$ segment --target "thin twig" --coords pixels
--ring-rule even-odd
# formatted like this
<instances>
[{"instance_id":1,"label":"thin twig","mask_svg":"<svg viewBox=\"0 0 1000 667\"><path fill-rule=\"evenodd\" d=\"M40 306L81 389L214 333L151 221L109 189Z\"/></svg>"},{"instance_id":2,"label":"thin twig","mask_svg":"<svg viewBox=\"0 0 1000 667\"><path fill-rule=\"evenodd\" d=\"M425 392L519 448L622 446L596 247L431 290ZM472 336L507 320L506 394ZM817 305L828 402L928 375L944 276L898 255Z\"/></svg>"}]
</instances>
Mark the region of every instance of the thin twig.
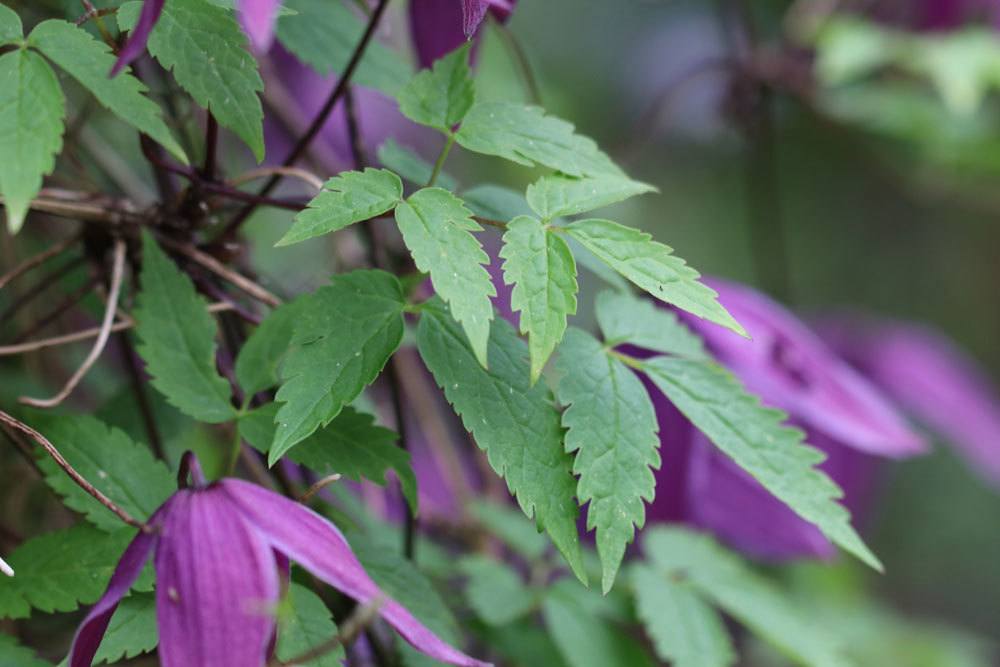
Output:
<instances>
[{"instance_id":1,"label":"thin twig","mask_svg":"<svg viewBox=\"0 0 1000 667\"><path fill-rule=\"evenodd\" d=\"M491 226L502 229L507 229L507 223L479 216L473 216L473 219L477 222L484 225Z\"/></svg>"},{"instance_id":2,"label":"thin twig","mask_svg":"<svg viewBox=\"0 0 1000 667\"><path fill-rule=\"evenodd\" d=\"M339 481L343 477L338 472L324 477L313 484L304 492L301 495L298 499L299 502L304 504L306 503L321 490L332 483Z\"/></svg>"},{"instance_id":3,"label":"thin twig","mask_svg":"<svg viewBox=\"0 0 1000 667\"><path fill-rule=\"evenodd\" d=\"M135 224L141 224L146 221L140 214L119 208L79 201L73 201L45 198L44 196L36 198L27 205L30 210L42 212L61 217L87 222L99 222L116 225L124 223ZM4 205L4 198L0 195L0 205Z\"/></svg>"},{"instance_id":4,"label":"thin twig","mask_svg":"<svg viewBox=\"0 0 1000 667\"><path fill-rule=\"evenodd\" d=\"M219 126L214 114L209 112L207 118L206 126L205 151L205 162L202 170L202 174L208 181L214 181L216 173Z\"/></svg>"},{"instance_id":5,"label":"thin twig","mask_svg":"<svg viewBox=\"0 0 1000 667\"><path fill-rule=\"evenodd\" d=\"M342 624L341 629L335 637L287 661L273 661L269 664L279 667L300 667L309 663L316 659L324 656L342 646L348 645L370 625L376 619L381 607L385 604L386 600L384 596L379 596L362 605L359 605L347 620Z\"/></svg>"},{"instance_id":6,"label":"thin twig","mask_svg":"<svg viewBox=\"0 0 1000 667\"><path fill-rule=\"evenodd\" d=\"M253 298L273 307L281 306L282 300L263 287L246 277L232 270L207 253L201 251L192 245L176 241L165 237L160 237L161 243L185 256L233 285Z\"/></svg>"},{"instance_id":7,"label":"thin twig","mask_svg":"<svg viewBox=\"0 0 1000 667\"><path fill-rule=\"evenodd\" d=\"M42 252L26 260L2 276L0 276L0 289L2 289L9 283L21 275L44 263L67 249L77 242L81 238L78 233L60 242L53 245Z\"/></svg>"},{"instance_id":8,"label":"thin twig","mask_svg":"<svg viewBox=\"0 0 1000 667\"><path fill-rule=\"evenodd\" d=\"M228 181L229 185L235 187L248 182L277 174L288 177L296 178L308 184L318 191L322 191L324 183L322 179L312 172L300 167L288 166L276 166L272 167L261 167L246 172Z\"/></svg>"}]
</instances>

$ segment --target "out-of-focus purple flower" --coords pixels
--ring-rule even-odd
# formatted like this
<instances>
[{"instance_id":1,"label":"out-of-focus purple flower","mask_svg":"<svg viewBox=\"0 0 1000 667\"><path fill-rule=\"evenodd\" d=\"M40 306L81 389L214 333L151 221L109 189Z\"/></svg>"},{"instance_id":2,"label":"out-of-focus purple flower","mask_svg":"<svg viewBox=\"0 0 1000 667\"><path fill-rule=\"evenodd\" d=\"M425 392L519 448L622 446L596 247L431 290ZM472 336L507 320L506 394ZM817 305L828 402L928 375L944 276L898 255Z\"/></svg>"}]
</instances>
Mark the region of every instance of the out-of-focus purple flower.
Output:
<instances>
[{"instance_id":1,"label":"out-of-focus purple flower","mask_svg":"<svg viewBox=\"0 0 1000 667\"><path fill-rule=\"evenodd\" d=\"M436 60L460 46L462 42L473 37L488 12L501 21L506 21L513 10L516 0L411 0L409 12L412 37L421 67L428 67Z\"/></svg>"},{"instance_id":2,"label":"out-of-focus purple flower","mask_svg":"<svg viewBox=\"0 0 1000 667\"><path fill-rule=\"evenodd\" d=\"M1000 28L1000 2L996 0L894 0L889 2L873 3L870 11L874 17L884 22L918 31L944 31L957 29L969 25L986 25Z\"/></svg>"},{"instance_id":3,"label":"out-of-focus purple flower","mask_svg":"<svg viewBox=\"0 0 1000 667\"><path fill-rule=\"evenodd\" d=\"M436 660L468 667L487 666L446 644L399 604L384 595L363 568L340 532L322 517L303 506L263 488L234 478L207 485L193 456L187 454L196 488L178 490L149 519L150 530L140 532L123 554L104 595L91 610L76 633L69 657L70 667L89 667L118 603L129 590L152 552L157 579L156 602L160 640L159 657L164 667L264 667L275 632L274 610L280 598L279 570L286 569L289 558L360 603L383 600L378 613L416 648Z\"/></svg>"},{"instance_id":4,"label":"out-of-focus purple flower","mask_svg":"<svg viewBox=\"0 0 1000 667\"><path fill-rule=\"evenodd\" d=\"M282 0L237 0L236 6L241 26L248 37L252 47L257 53L265 53L269 48L273 40L274 26L278 11Z\"/></svg>"},{"instance_id":5,"label":"out-of-focus purple flower","mask_svg":"<svg viewBox=\"0 0 1000 667\"><path fill-rule=\"evenodd\" d=\"M969 357L943 336L920 325L846 317L827 321L820 325L820 330L829 343L917 420L939 434L959 451L973 470L995 486L1000 486L1000 397L991 382Z\"/></svg>"},{"instance_id":6,"label":"out-of-focus purple flower","mask_svg":"<svg viewBox=\"0 0 1000 667\"><path fill-rule=\"evenodd\" d=\"M166 0L145 0L136 24L130 32L129 38L120 53L111 71L111 76L115 76L144 52L149 36L161 14Z\"/></svg>"}]
</instances>

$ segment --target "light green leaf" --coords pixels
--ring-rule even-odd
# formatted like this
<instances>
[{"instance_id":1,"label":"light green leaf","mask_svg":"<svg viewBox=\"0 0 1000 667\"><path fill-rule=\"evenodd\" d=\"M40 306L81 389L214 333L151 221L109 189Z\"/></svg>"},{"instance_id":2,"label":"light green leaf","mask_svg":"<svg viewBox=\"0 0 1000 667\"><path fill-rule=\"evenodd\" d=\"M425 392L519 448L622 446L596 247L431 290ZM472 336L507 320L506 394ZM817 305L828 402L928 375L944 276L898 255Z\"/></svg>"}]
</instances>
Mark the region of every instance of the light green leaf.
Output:
<instances>
[{"instance_id":1,"label":"light green leaf","mask_svg":"<svg viewBox=\"0 0 1000 667\"><path fill-rule=\"evenodd\" d=\"M715 291L698 281L700 274L675 255L670 247L652 240L650 234L607 220L590 219L573 222L562 229L609 266L639 287L662 301L672 304L695 315L726 327L742 335L747 334L718 301Z\"/></svg>"},{"instance_id":2,"label":"light green leaf","mask_svg":"<svg viewBox=\"0 0 1000 667\"><path fill-rule=\"evenodd\" d=\"M468 430L472 432L479 447L485 451L491 466L506 482L525 514L536 519L537 524L547 532L579 578L586 581L576 524L578 509L575 497L575 481L571 474L572 459L563 449L560 420L549 391L542 383L530 385L526 346L509 324L501 319L493 326L489 343L490 369L484 369L462 335L457 323L437 304L432 303L423 309L418 332L418 347L423 360Z\"/></svg>"},{"instance_id":3,"label":"light green leaf","mask_svg":"<svg viewBox=\"0 0 1000 667\"><path fill-rule=\"evenodd\" d=\"M399 144L394 139L389 138L378 148L377 155L379 161L387 168L397 173L404 179L421 186L429 182L433 172L433 165L422 158L412 150ZM438 174L436 183L444 189L454 192L457 188L457 181L450 175L442 171Z\"/></svg>"},{"instance_id":4,"label":"light green leaf","mask_svg":"<svg viewBox=\"0 0 1000 667\"><path fill-rule=\"evenodd\" d=\"M622 177L623 173L597 146L591 139L575 133L573 125L553 116L548 116L541 108L509 102L481 102L473 106L468 112L456 137L459 144L471 151L498 156L526 166L542 165L575 177L612 175Z\"/></svg>"},{"instance_id":5,"label":"light green leaf","mask_svg":"<svg viewBox=\"0 0 1000 667\"><path fill-rule=\"evenodd\" d=\"M576 267L573 255L563 239L552 233L534 217L522 216L511 220L503 237L504 246L499 255L505 260L503 267L505 283L514 286L511 296L511 309L520 312L520 330L529 335L529 349L531 361L531 382L537 381L545 364L566 330L568 316L576 313L578 287L576 277Z\"/></svg>"},{"instance_id":6,"label":"light green leaf","mask_svg":"<svg viewBox=\"0 0 1000 667\"><path fill-rule=\"evenodd\" d=\"M537 602L536 592L526 587L518 573L505 564L486 556L474 555L462 559L459 563L459 568L467 578L465 586L465 595L469 605L481 619L489 625L502 626L513 622L530 611Z\"/></svg>"},{"instance_id":7,"label":"light green leaf","mask_svg":"<svg viewBox=\"0 0 1000 667\"><path fill-rule=\"evenodd\" d=\"M542 558L548 546L548 542L543 535L539 533L535 525L521 513L509 506L481 500L476 500L469 505L469 509L478 522L491 534L501 540L514 551L531 562Z\"/></svg>"},{"instance_id":8,"label":"light green leaf","mask_svg":"<svg viewBox=\"0 0 1000 667\"><path fill-rule=\"evenodd\" d=\"M629 573L636 600L637 613L642 621L659 657L675 667L727 667L736 663L736 656L729 636L718 612L703 600L689 582L675 580L647 565L635 565Z\"/></svg>"},{"instance_id":9,"label":"light green leaf","mask_svg":"<svg viewBox=\"0 0 1000 667\"><path fill-rule=\"evenodd\" d=\"M305 298L292 342L296 347L289 351L282 369L283 384L275 397L283 404L277 416L278 425L268 459L271 466L294 446L331 421L375 379L401 342L403 334L403 310L405 303L402 287L396 277L385 272L372 270L334 276L331 284Z\"/></svg>"},{"instance_id":10,"label":"light green leaf","mask_svg":"<svg viewBox=\"0 0 1000 667\"><path fill-rule=\"evenodd\" d=\"M461 122L474 103L475 89L468 63L470 46L468 42L434 63L432 69L421 70L398 94L400 110L411 121L436 128L450 135L451 128Z\"/></svg>"},{"instance_id":11,"label":"light green leaf","mask_svg":"<svg viewBox=\"0 0 1000 667\"><path fill-rule=\"evenodd\" d=\"M286 246L342 229L352 224L364 221L392 210L402 200L403 188L400 178L393 172L383 169L366 168L363 172L355 171L344 172L326 182L323 191L310 201L308 207L296 215L293 225L276 246Z\"/></svg>"},{"instance_id":12,"label":"light green leaf","mask_svg":"<svg viewBox=\"0 0 1000 667\"><path fill-rule=\"evenodd\" d=\"M277 25L277 39L293 54L321 74L339 74L343 72L365 30L365 23L340 1L322 0L284 0L285 7L294 10L296 14L279 17ZM390 96L395 96L411 77L412 69L400 55L374 40L368 46L351 80L363 86L374 88Z\"/></svg>"},{"instance_id":13,"label":"light green leaf","mask_svg":"<svg viewBox=\"0 0 1000 667\"><path fill-rule=\"evenodd\" d=\"M51 667L52 663L43 660L37 657L31 649L19 645L14 637L9 635L0 635L0 667ZM7 8L0 5L0 10Z\"/></svg>"},{"instance_id":14,"label":"light green leaf","mask_svg":"<svg viewBox=\"0 0 1000 667\"><path fill-rule=\"evenodd\" d=\"M289 350L294 333L294 329L304 299L298 299L282 305L270 314L250 336L239 352L235 366L236 377L243 392L248 396L252 396L266 389L276 386L280 383L279 366Z\"/></svg>"},{"instance_id":15,"label":"light green leaf","mask_svg":"<svg viewBox=\"0 0 1000 667\"><path fill-rule=\"evenodd\" d=\"M483 265L489 264L490 260L479 241L470 232L483 230L472 218L472 214L456 196L440 188L426 188L417 192L397 207L395 215L398 227L418 269L429 274L435 291L450 307L452 315L460 322L480 363L485 367L487 363L487 348L493 311L490 299L496 292L489 274Z\"/></svg>"},{"instance_id":16,"label":"light green leaf","mask_svg":"<svg viewBox=\"0 0 1000 667\"><path fill-rule=\"evenodd\" d=\"M153 458L149 449L132 441L122 430L109 427L97 419L88 415L68 416L46 416L33 419L40 431L58 448L60 452L75 469L121 508L139 520L146 520L176 490L176 482L166 466ZM65 505L85 515L88 520L100 529L110 532L119 531L122 526L121 520L72 481L59 466L46 455L41 455L38 462L50 487L62 497Z\"/></svg>"},{"instance_id":17,"label":"light green leaf","mask_svg":"<svg viewBox=\"0 0 1000 667\"><path fill-rule=\"evenodd\" d=\"M816 525L828 538L872 567L881 571L882 567L876 556L866 546L851 525L849 512L835 501L843 495L841 489L816 466L825 458L822 453L803 442L804 435L800 430L782 425L787 416L780 411L762 406L758 398L746 391L732 374L716 364L661 356L640 362L640 368L680 411L721 450L755 478L771 493L804 519Z\"/></svg>"},{"instance_id":18,"label":"light green leaf","mask_svg":"<svg viewBox=\"0 0 1000 667\"><path fill-rule=\"evenodd\" d=\"M565 437L565 451L576 452L573 472L579 476L577 495L582 505L589 502L587 524L588 530L596 530L596 545L602 564L602 587L605 593L611 589L626 547L634 539L634 527L642 528L645 520L644 501L653 501L655 482L652 470L660 467L658 425L652 403L640 380L625 364L607 353L601 343L580 329L570 328L561 346L557 363L561 376L557 393L560 403L567 406L561 421L568 430Z\"/></svg>"},{"instance_id":19,"label":"light green leaf","mask_svg":"<svg viewBox=\"0 0 1000 667\"><path fill-rule=\"evenodd\" d=\"M0 4L0 45L2 45L21 40L23 36L23 27L20 18L16 12L3 4Z\"/></svg>"},{"instance_id":20,"label":"light green leaf","mask_svg":"<svg viewBox=\"0 0 1000 667\"><path fill-rule=\"evenodd\" d=\"M656 187L621 176L608 175L584 178L573 178L560 174L544 176L527 188L527 200L532 209L546 221L559 217L579 214L620 202L637 195L656 191Z\"/></svg>"},{"instance_id":21,"label":"light green leaf","mask_svg":"<svg viewBox=\"0 0 1000 667\"><path fill-rule=\"evenodd\" d=\"M158 643L155 595L147 593L137 593L123 599L116 609L94 659L94 665L106 662L110 664L153 651Z\"/></svg>"},{"instance_id":22,"label":"light green leaf","mask_svg":"<svg viewBox=\"0 0 1000 667\"><path fill-rule=\"evenodd\" d=\"M279 626L276 653L278 660L290 660L329 641L338 634L338 629L326 604L314 593L306 587L293 582L289 587L287 604L279 612ZM320 657L306 663L295 663L304 667L339 667L344 656L343 647L338 647Z\"/></svg>"},{"instance_id":23,"label":"light green leaf","mask_svg":"<svg viewBox=\"0 0 1000 667\"><path fill-rule=\"evenodd\" d=\"M28 42L66 71L84 87L90 91L104 107L116 114L119 118L160 143L177 158L186 164L187 157L164 123L158 106L144 94L147 89L140 81L126 71L112 78L108 75L114 64L115 58L106 45L94 38L83 29L65 21L52 19L37 25L28 38Z\"/></svg>"},{"instance_id":24,"label":"light green leaf","mask_svg":"<svg viewBox=\"0 0 1000 667\"><path fill-rule=\"evenodd\" d=\"M143 265L136 317L136 330L140 340L138 351L146 363L154 386L177 408L200 421L219 423L234 419L235 413L230 401L230 384L217 373L215 362L215 346L216 324L208 309L206 300L197 294L191 281L160 248L148 232L143 233Z\"/></svg>"},{"instance_id":25,"label":"light green leaf","mask_svg":"<svg viewBox=\"0 0 1000 667\"><path fill-rule=\"evenodd\" d=\"M203 0L171 0L165 3L163 10L148 40L147 49L167 70L172 70L177 83L194 98L197 103L210 111L222 126L230 129L249 145L259 163L264 158L263 111L258 94L264 87L255 58L247 50L247 40L232 14ZM131 30L137 22L142 3L130 2L121 7L117 15L122 30Z\"/></svg>"},{"instance_id":26,"label":"light green leaf","mask_svg":"<svg viewBox=\"0 0 1000 667\"><path fill-rule=\"evenodd\" d=\"M653 351L692 359L711 360L710 355L705 351L702 340L682 323L673 312L658 307L646 300L636 298L628 294L607 290L599 294L596 300L596 313L599 324L607 344L613 346L627 343Z\"/></svg>"},{"instance_id":27,"label":"light green leaf","mask_svg":"<svg viewBox=\"0 0 1000 667\"><path fill-rule=\"evenodd\" d=\"M39 54L27 49L19 49L0 56L0 156L0 191L7 214L8 228L13 235L22 225L30 202L37 194L42 184L42 178L53 170L56 156L62 147L63 121L65 110L64 98L54 72Z\"/></svg>"}]
</instances>

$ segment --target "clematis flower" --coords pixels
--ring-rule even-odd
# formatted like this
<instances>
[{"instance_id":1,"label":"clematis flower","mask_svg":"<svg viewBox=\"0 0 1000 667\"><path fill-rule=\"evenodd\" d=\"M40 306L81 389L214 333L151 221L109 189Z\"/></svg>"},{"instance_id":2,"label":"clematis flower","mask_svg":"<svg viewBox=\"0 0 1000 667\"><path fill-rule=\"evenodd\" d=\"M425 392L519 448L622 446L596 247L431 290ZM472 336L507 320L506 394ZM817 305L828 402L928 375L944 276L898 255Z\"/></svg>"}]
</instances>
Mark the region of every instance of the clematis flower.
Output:
<instances>
[{"instance_id":1,"label":"clematis flower","mask_svg":"<svg viewBox=\"0 0 1000 667\"><path fill-rule=\"evenodd\" d=\"M468 39L472 39L488 13L501 21L506 21L513 10L516 0L411 0L409 10L411 33L421 67L428 67L436 60L455 49Z\"/></svg>"},{"instance_id":2,"label":"clematis flower","mask_svg":"<svg viewBox=\"0 0 1000 667\"><path fill-rule=\"evenodd\" d=\"M326 520L305 507L261 487L234 478L207 484L193 455L188 452L182 465L190 465L194 488L178 490L149 519L150 530L140 532L125 551L102 598L93 607L76 633L69 657L69 667L89 667L117 605L139 575L150 554L155 554L157 620L160 634L159 657L163 667L264 667L276 629L272 614L280 595L279 571L291 560L362 604L381 599L380 615L417 649L436 660L460 666L487 667L487 663L478 661L446 644L395 601L385 596L364 570L340 532Z\"/></svg>"}]
</instances>

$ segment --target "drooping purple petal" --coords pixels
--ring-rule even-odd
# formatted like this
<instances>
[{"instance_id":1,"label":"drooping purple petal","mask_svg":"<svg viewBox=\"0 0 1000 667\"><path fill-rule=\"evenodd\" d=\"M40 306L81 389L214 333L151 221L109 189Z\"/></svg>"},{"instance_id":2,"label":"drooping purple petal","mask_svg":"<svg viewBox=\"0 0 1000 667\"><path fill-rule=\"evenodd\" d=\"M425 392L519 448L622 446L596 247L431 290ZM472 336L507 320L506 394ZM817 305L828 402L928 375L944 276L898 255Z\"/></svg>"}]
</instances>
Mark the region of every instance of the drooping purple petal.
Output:
<instances>
[{"instance_id":1,"label":"drooping purple petal","mask_svg":"<svg viewBox=\"0 0 1000 667\"><path fill-rule=\"evenodd\" d=\"M280 594L277 564L272 549L256 529L247 523L224 489L216 486L202 490L178 492L174 497L172 510L164 528L155 558L157 577L156 605L160 638L159 655L162 667L246 667L264 664L275 624L274 613Z\"/></svg>"},{"instance_id":2,"label":"drooping purple petal","mask_svg":"<svg viewBox=\"0 0 1000 667\"><path fill-rule=\"evenodd\" d=\"M464 667L485 667L489 664L474 659L448 645L422 624L398 603L384 595L364 570L341 533L322 517L301 505L257 486L240 480L226 479L219 484L242 510L247 519L273 546L326 582L363 604L382 596L385 600L380 609L381 616L398 630L402 636L420 651L437 660Z\"/></svg>"},{"instance_id":3,"label":"drooping purple petal","mask_svg":"<svg viewBox=\"0 0 1000 667\"><path fill-rule=\"evenodd\" d=\"M259 53L266 53L272 44L276 17L281 4L281 0L239 0L237 4L238 15L241 24L250 41L253 50Z\"/></svg>"},{"instance_id":4,"label":"drooping purple petal","mask_svg":"<svg viewBox=\"0 0 1000 667\"><path fill-rule=\"evenodd\" d=\"M463 26L463 30L466 38L471 38L475 33L490 7L488 0L462 0Z\"/></svg>"},{"instance_id":5,"label":"drooping purple petal","mask_svg":"<svg viewBox=\"0 0 1000 667\"><path fill-rule=\"evenodd\" d=\"M117 75L121 70L132 62L144 52L148 39L164 7L165 0L145 0L136 24L130 32L128 40L122 49L117 60L111 71L111 76Z\"/></svg>"}]
</instances>

